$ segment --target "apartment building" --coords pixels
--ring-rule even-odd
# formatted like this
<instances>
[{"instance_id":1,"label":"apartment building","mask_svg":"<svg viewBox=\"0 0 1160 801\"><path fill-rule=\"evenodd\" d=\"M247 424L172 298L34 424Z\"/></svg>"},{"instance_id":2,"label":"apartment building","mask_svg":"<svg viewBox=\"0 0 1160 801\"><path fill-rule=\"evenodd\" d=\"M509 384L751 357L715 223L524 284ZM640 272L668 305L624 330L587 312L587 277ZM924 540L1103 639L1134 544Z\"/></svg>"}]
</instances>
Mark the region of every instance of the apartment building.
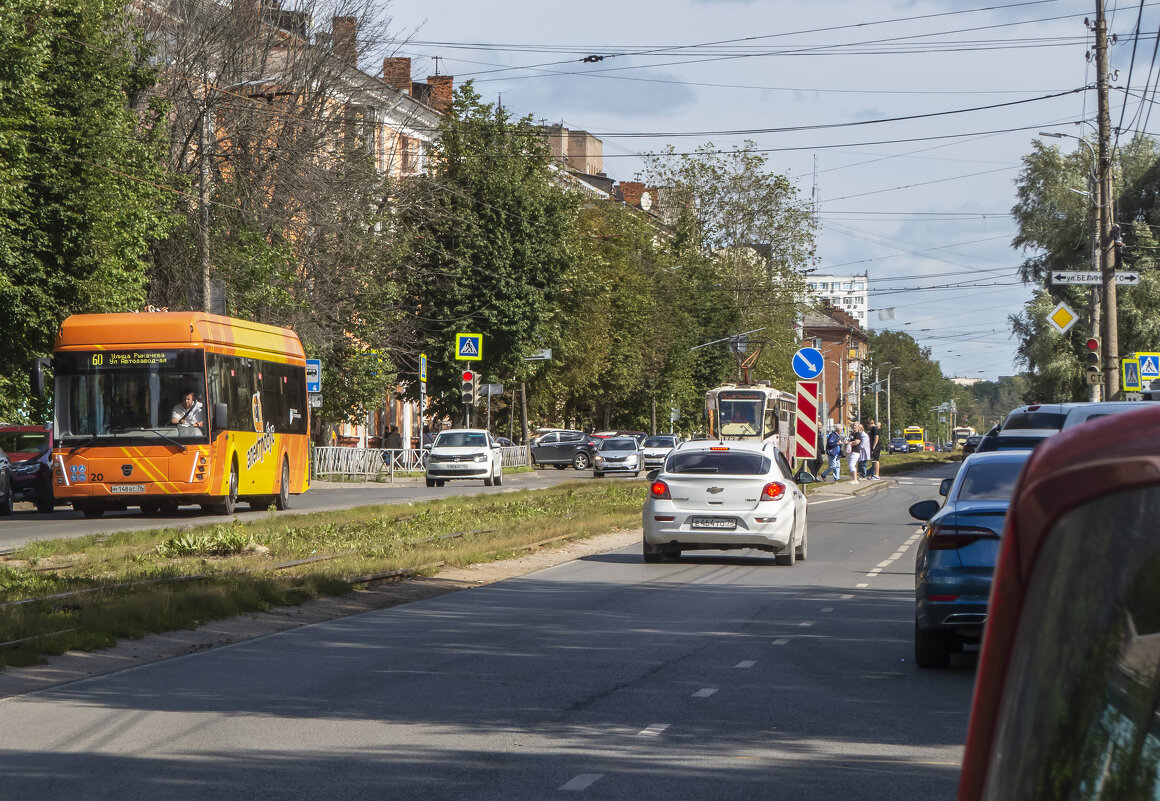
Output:
<instances>
[{"instance_id":1,"label":"apartment building","mask_svg":"<svg viewBox=\"0 0 1160 801\"><path fill-rule=\"evenodd\" d=\"M868 292L869 286L868 274L858 275L810 275L807 281L808 288L813 291L819 300L828 301L831 306L842 310L856 321L859 326L865 327L869 320Z\"/></svg>"}]
</instances>

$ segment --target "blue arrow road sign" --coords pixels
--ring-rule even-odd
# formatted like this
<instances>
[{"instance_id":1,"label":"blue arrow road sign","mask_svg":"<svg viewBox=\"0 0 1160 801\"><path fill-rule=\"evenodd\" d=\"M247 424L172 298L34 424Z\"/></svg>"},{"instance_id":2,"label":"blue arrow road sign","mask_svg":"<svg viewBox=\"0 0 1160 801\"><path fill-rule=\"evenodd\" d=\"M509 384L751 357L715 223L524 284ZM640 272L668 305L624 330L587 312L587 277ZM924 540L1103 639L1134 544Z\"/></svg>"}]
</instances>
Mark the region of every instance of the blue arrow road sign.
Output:
<instances>
[{"instance_id":1,"label":"blue arrow road sign","mask_svg":"<svg viewBox=\"0 0 1160 801\"><path fill-rule=\"evenodd\" d=\"M794 354L792 361L792 367L796 375L803 380L808 380L816 377L821 373L824 362L821 352L817 348L803 347Z\"/></svg>"}]
</instances>

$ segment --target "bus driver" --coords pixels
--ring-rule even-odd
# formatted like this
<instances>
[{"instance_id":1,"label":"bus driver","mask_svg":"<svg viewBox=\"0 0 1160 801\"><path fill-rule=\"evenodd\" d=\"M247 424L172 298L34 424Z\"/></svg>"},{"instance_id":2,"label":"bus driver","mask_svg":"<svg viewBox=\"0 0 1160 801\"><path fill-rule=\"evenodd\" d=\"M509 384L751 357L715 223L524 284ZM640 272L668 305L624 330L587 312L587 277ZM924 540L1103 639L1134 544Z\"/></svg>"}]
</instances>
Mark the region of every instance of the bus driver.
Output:
<instances>
[{"instance_id":1,"label":"bus driver","mask_svg":"<svg viewBox=\"0 0 1160 801\"><path fill-rule=\"evenodd\" d=\"M171 424L181 427L189 427L204 428L204 417L202 404L195 400L194 391L188 391L183 396L181 402L174 406L171 412Z\"/></svg>"}]
</instances>

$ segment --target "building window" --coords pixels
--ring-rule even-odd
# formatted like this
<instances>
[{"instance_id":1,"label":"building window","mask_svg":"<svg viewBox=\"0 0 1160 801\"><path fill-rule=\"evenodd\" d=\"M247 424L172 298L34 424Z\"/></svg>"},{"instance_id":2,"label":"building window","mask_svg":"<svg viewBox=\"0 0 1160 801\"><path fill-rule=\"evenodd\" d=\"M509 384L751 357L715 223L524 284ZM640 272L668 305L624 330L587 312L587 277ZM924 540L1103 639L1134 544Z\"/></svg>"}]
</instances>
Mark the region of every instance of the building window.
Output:
<instances>
[{"instance_id":1,"label":"building window","mask_svg":"<svg viewBox=\"0 0 1160 801\"><path fill-rule=\"evenodd\" d=\"M856 291L864 291L864 284L861 282L855 282L853 288Z\"/></svg>"},{"instance_id":2,"label":"building window","mask_svg":"<svg viewBox=\"0 0 1160 801\"><path fill-rule=\"evenodd\" d=\"M852 299L849 297L844 297L843 300L845 306L851 306L852 304Z\"/></svg>"},{"instance_id":3,"label":"building window","mask_svg":"<svg viewBox=\"0 0 1160 801\"><path fill-rule=\"evenodd\" d=\"M821 282L817 284L817 289L824 291L829 289L828 282Z\"/></svg>"},{"instance_id":4,"label":"building window","mask_svg":"<svg viewBox=\"0 0 1160 801\"><path fill-rule=\"evenodd\" d=\"M852 291L852 282L843 282L841 288L845 291Z\"/></svg>"}]
</instances>

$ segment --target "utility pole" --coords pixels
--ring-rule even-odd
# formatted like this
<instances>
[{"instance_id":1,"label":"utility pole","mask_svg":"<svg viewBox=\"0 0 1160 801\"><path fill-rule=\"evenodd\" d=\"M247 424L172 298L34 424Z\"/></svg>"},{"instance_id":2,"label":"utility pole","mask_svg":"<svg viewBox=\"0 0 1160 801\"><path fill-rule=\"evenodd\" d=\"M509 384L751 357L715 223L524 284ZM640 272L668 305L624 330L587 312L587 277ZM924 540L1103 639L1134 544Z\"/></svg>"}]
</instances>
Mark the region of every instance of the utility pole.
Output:
<instances>
[{"instance_id":1,"label":"utility pole","mask_svg":"<svg viewBox=\"0 0 1160 801\"><path fill-rule=\"evenodd\" d=\"M1103 297L1102 312L1104 334L1103 339L1104 400L1117 400L1119 392L1118 320L1115 275L1115 258L1113 234L1114 218L1110 147L1109 74L1106 21L1103 0L1096 0L1096 19L1095 28L1096 50L1099 151L1099 189L1100 247Z\"/></svg>"},{"instance_id":2,"label":"utility pole","mask_svg":"<svg viewBox=\"0 0 1160 801\"><path fill-rule=\"evenodd\" d=\"M199 194L199 252L202 277L203 311L208 313L212 312L211 297L211 271L210 248L210 201L211 159L209 151L211 138L210 107L208 99L203 97L198 152L200 171ZM208 92L208 82L204 91Z\"/></svg>"}]
</instances>

